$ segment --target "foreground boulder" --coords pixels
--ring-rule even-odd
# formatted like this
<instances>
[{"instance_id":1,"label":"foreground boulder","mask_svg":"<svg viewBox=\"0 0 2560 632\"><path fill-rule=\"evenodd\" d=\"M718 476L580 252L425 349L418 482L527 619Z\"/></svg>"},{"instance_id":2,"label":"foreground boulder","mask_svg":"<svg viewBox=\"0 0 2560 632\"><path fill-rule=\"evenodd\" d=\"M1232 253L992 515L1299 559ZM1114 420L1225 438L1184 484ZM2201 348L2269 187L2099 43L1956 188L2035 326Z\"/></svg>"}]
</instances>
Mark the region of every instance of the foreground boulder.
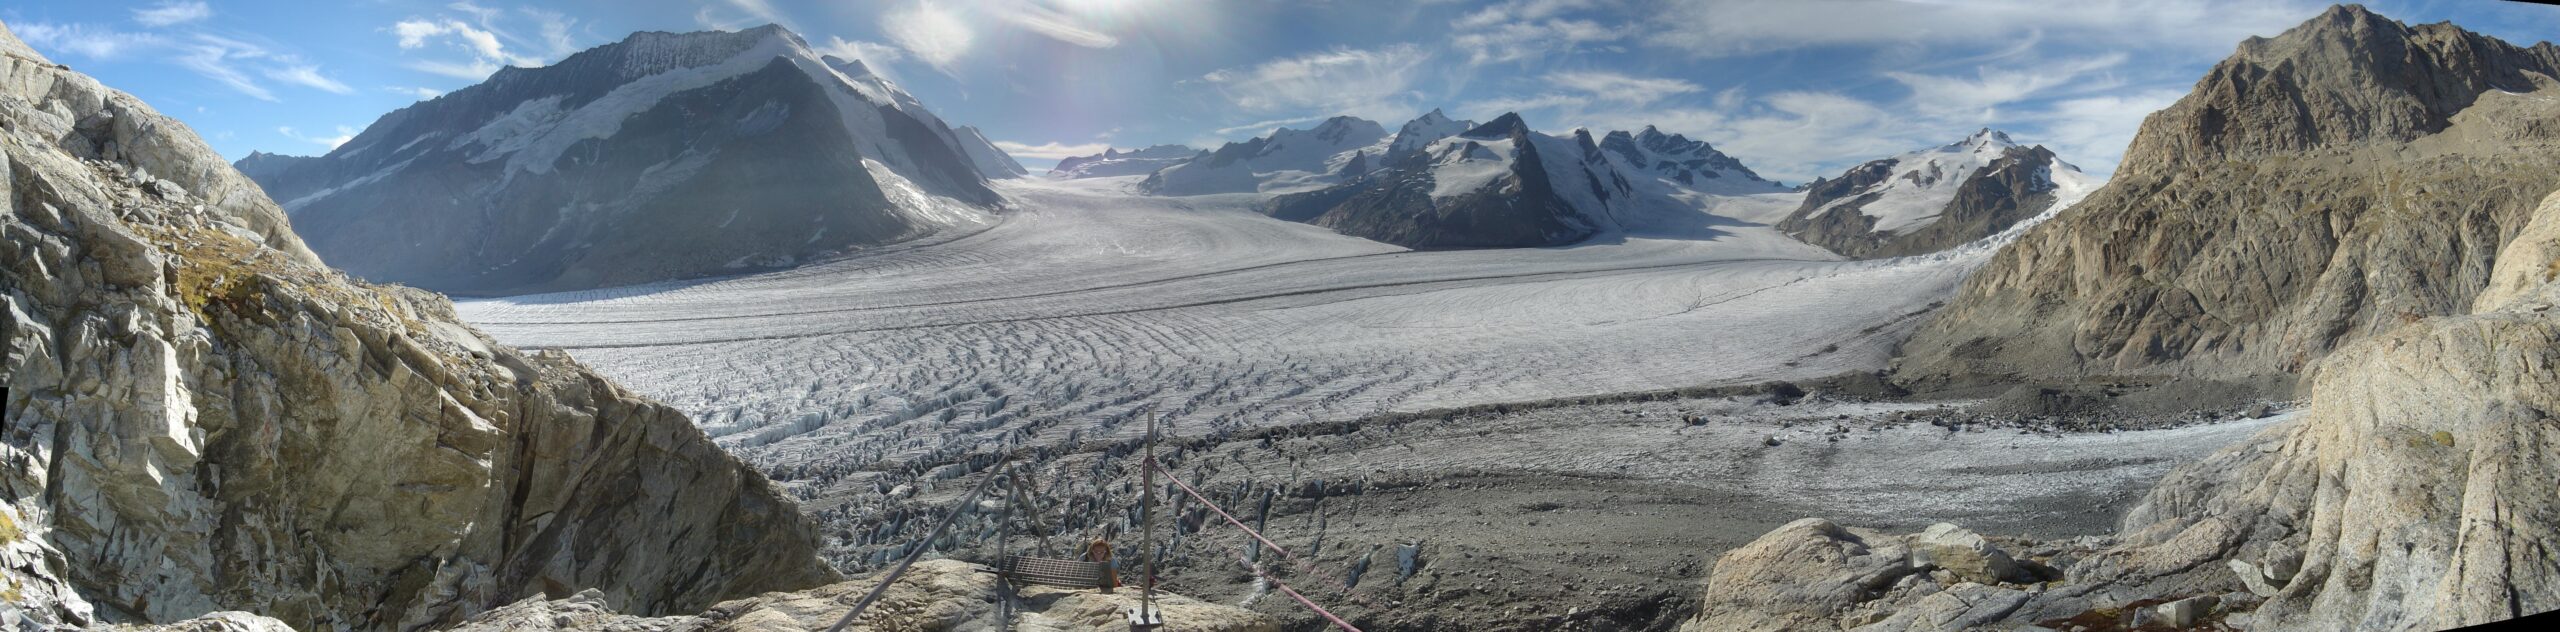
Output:
<instances>
[{"instance_id":1,"label":"foreground boulder","mask_svg":"<svg viewBox=\"0 0 2560 632\"><path fill-rule=\"evenodd\" d=\"M589 589L618 608L649 614L693 612L725 599L826 584L839 577L815 557L818 538L786 495L712 443L679 412L627 393L563 356L522 355L461 324L444 298L414 290L366 285L320 265L282 221L283 213L182 126L37 54L0 31L0 277L0 382L8 385L0 457L0 617L21 626L180 622L218 611L251 611L299 629L411 630L437 626L532 595L565 596ZM255 617L216 616L175 629L260 629Z\"/></svg>"},{"instance_id":2,"label":"foreground boulder","mask_svg":"<svg viewBox=\"0 0 2560 632\"><path fill-rule=\"evenodd\" d=\"M534 630L594 632L642 630L801 632L827 629L877 584L875 579L847 581L804 591L771 594L721 603L698 615L646 618L616 613L593 592L555 600L530 599L482 614L456 628L454 632L504 632ZM993 571L988 567L951 560L930 560L912 567L862 618L846 628L854 631L895 630L921 632L999 629L1005 617ZM1011 629L1065 632L1117 632L1128 628L1125 613L1135 608L1140 600L1134 588L1105 595L1097 591L1030 587L1021 590ZM1159 592L1156 605L1166 621L1165 632L1277 632L1277 622L1255 612Z\"/></svg>"}]
</instances>

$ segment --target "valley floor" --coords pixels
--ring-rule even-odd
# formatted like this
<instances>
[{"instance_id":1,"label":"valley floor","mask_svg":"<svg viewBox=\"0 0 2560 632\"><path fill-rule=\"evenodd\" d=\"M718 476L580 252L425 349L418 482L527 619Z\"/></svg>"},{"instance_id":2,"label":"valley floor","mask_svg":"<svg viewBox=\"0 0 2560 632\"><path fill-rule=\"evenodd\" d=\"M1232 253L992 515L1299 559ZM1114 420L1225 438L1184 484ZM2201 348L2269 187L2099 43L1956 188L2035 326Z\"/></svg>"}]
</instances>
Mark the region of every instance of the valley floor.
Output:
<instances>
[{"instance_id":1,"label":"valley floor","mask_svg":"<svg viewBox=\"0 0 2560 632\"><path fill-rule=\"evenodd\" d=\"M1303 542L1321 532L1328 564L1372 556L1376 601L1348 606L1386 629L1551 629L1569 611L1595 629L1661 629L1677 618L1714 555L1791 519L1814 515L1892 528L1950 519L1986 531L2061 536L2107 532L2115 515L2166 468L2237 439L2262 421L2113 434L2041 435L1886 423L1892 412L1936 405L1816 399L1795 407L1720 398L1570 406L1342 429L1341 423L1383 413L1826 376L1881 369L1899 341L1988 251L1879 262L1845 262L1763 225L1794 206L1790 194L1713 200L1715 214L1658 222L1664 231L1553 249L1414 252L1257 215L1250 196L1146 197L1122 193L1130 178L1005 183L1017 206L1001 224L978 234L765 275L461 303L464 317L512 346L564 349L631 388L686 410L716 439L797 493L830 534L835 561L859 572L925 527L906 517L947 503L964 485L934 483L975 474L988 452L1032 453L1059 480L1133 477L1126 460L1101 451L1142 436L1141 412L1157 410L1175 435L1212 450L1177 467L1206 486L1365 479L1371 486L1350 497L1282 501L1271 509L1274 537ZM1252 585L1232 561L1209 556L1168 573L1177 590L1209 598L1243 600ZM1423 539L1429 572L1395 586L1395 545ZM1126 501L1093 479L1064 494L1100 506ZM1295 604L1272 598L1257 608L1295 618ZM1264 443L1279 427L1310 430Z\"/></svg>"}]
</instances>

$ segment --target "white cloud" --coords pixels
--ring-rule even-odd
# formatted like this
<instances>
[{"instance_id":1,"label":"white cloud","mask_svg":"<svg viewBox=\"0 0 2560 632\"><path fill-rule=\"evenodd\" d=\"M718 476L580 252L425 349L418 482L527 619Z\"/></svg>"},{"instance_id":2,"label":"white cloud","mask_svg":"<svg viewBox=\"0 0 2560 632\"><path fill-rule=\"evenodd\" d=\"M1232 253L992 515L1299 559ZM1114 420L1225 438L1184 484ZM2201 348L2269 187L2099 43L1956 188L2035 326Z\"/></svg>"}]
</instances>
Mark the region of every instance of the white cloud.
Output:
<instances>
[{"instance_id":1,"label":"white cloud","mask_svg":"<svg viewBox=\"0 0 2560 632\"><path fill-rule=\"evenodd\" d=\"M1223 136L1248 134L1259 135L1273 131L1282 126L1326 120L1335 115L1329 114L1259 121L1213 130L1217 134Z\"/></svg>"},{"instance_id":2,"label":"white cloud","mask_svg":"<svg viewBox=\"0 0 2560 632\"><path fill-rule=\"evenodd\" d=\"M213 14L207 3L200 1L165 1L146 8L132 10L135 21L150 27L163 27L205 20Z\"/></svg>"},{"instance_id":3,"label":"white cloud","mask_svg":"<svg viewBox=\"0 0 2560 632\"><path fill-rule=\"evenodd\" d=\"M292 127L288 126L276 128L279 134L292 139L320 145L332 150L351 140L360 132L351 126L336 126L336 135L330 136L323 136L307 135L299 132Z\"/></svg>"},{"instance_id":4,"label":"white cloud","mask_svg":"<svg viewBox=\"0 0 2560 632\"><path fill-rule=\"evenodd\" d=\"M297 64L271 67L262 71L265 76L277 81L309 87L337 94L353 94L353 89L340 82L323 75L315 65Z\"/></svg>"},{"instance_id":5,"label":"white cloud","mask_svg":"<svg viewBox=\"0 0 2560 632\"><path fill-rule=\"evenodd\" d=\"M1053 161L1075 156L1099 154L1111 148L1107 143L1067 144L1052 142L1035 145L1010 141L994 141L995 145L1013 157L1036 160Z\"/></svg>"},{"instance_id":6,"label":"white cloud","mask_svg":"<svg viewBox=\"0 0 2560 632\"><path fill-rule=\"evenodd\" d=\"M726 0L728 4L736 8L754 19L768 23L781 24L786 23L782 15L772 5L768 0Z\"/></svg>"},{"instance_id":7,"label":"white cloud","mask_svg":"<svg viewBox=\"0 0 2560 632\"><path fill-rule=\"evenodd\" d=\"M10 25L14 32L26 43L36 48L56 54L68 54L100 61L119 59L140 51L155 49L170 45L171 41L165 37L154 33L126 32L75 23L61 24L41 22Z\"/></svg>"},{"instance_id":8,"label":"white cloud","mask_svg":"<svg viewBox=\"0 0 2560 632\"><path fill-rule=\"evenodd\" d=\"M1430 54L1407 43L1375 49L1343 48L1267 61L1251 67L1223 69L1206 74L1202 79L1241 108L1260 111L1286 110L1307 111L1317 114L1345 114L1382 119L1413 109L1405 104L1415 98L1411 87L1426 74L1423 67Z\"/></svg>"},{"instance_id":9,"label":"white cloud","mask_svg":"<svg viewBox=\"0 0 2560 632\"><path fill-rule=\"evenodd\" d=\"M272 92L254 81L238 67L240 62L267 58L271 55L262 48L235 40L208 35L198 34L189 42L178 46L172 62L232 88L245 95L264 101L275 102L279 100Z\"/></svg>"},{"instance_id":10,"label":"white cloud","mask_svg":"<svg viewBox=\"0 0 2560 632\"><path fill-rule=\"evenodd\" d=\"M443 95L443 91L430 88L409 86L385 86L384 90L395 93L414 97L421 100L431 99Z\"/></svg>"},{"instance_id":11,"label":"white cloud","mask_svg":"<svg viewBox=\"0 0 2560 632\"><path fill-rule=\"evenodd\" d=\"M882 17L880 26L887 37L925 63L947 73L951 72L951 67L971 46L974 35L968 25L953 14L932 6L919 3L909 8L890 11Z\"/></svg>"},{"instance_id":12,"label":"white cloud","mask_svg":"<svg viewBox=\"0 0 2560 632\"><path fill-rule=\"evenodd\" d=\"M62 24L35 22L14 26L15 32L30 45L57 54L66 54L98 61L114 61L132 58L148 58L183 68L251 98L274 103L282 99L258 78L346 95L354 91L297 56L273 52L258 44L201 32L170 35L152 32L127 32L82 24Z\"/></svg>"},{"instance_id":13,"label":"white cloud","mask_svg":"<svg viewBox=\"0 0 2560 632\"><path fill-rule=\"evenodd\" d=\"M1702 87L1684 80L1668 78L1641 78L1618 73L1601 71L1561 71L1547 74L1546 81L1558 87L1584 93L1594 98L1641 105L1655 102L1673 96L1704 91Z\"/></svg>"},{"instance_id":14,"label":"white cloud","mask_svg":"<svg viewBox=\"0 0 2560 632\"><path fill-rule=\"evenodd\" d=\"M904 81L894 71L892 64L905 59L906 55L901 48L891 45L859 40L846 40L839 37L830 37L825 44L813 46L813 50L821 54L860 62L872 72L895 84L903 85Z\"/></svg>"},{"instance_id":15,"label":"white cloud","mask_svg":"<svg viewBox=\"0 0 2560 632\"><path fill-rule=\"evenodd\" d=\"M997 17L1017 26L1066 43L1089 48L1109 48L1117 46L1120 41L1116 37L1082 25L1073 17L1035 4L1022 3L999 9L995 11Z\"/></svg>"},{"instance_id":16,"label":"white cloud","mask_svg":"<svg viewBox=\"0 0 2560 632\"><path fill-rule=\"evenodd\" d=\"M449 17L402 19L390 27L399 48L405 51L447 51L460 53L462 57L412 59L407 65L414 70L460 79L478 81L506 66L538 67L546 63L545 58L510 50L506 41L523 41L497 28L494 23L505 12L459 1L449 7L474 17L478 25ZM543 34L542 44L556 57L575 52L568 35L569 22L564 16L528 11Z\"/></svg>"},{"instance_id":17,"label":"white cloud","mask_svg":"<svg viewBox=\"0 0 2560 632\"><path fill-rule=\"evenodd\" d=\"M1599 0L1512 0L1490 5L1464 15L1452 23L1451 46L1466 53L1468 63L1479 65L1544 59L1570 53L1599 44L1627 39L1633 33L1630 26L1606 24L1586 17L1576 18L1566 15L1616 4Z\"/></svg>"},{"instance_id":18,"label":"white cloud","mask_svg":"<svg viewBox=\"0 0 2560 632\"><path fill-rule=\"evenodd\" d=\"M2200 0L2090 0L2061 6L2036 0L1980 0L1969 2L1914 2L1898 0L1798 0L1787 2L1744 0L1662 0L1645 41L1710 57L1814 47L1861 45L1989 45L2035 35L2066 38L2082 45L2159 49L2213 56L2228 53L2235 43L2251 35L2273 35L2316 12L2320 5L2304 0L2274 0L2240 3Z\"/></svg>"}]
</instances>

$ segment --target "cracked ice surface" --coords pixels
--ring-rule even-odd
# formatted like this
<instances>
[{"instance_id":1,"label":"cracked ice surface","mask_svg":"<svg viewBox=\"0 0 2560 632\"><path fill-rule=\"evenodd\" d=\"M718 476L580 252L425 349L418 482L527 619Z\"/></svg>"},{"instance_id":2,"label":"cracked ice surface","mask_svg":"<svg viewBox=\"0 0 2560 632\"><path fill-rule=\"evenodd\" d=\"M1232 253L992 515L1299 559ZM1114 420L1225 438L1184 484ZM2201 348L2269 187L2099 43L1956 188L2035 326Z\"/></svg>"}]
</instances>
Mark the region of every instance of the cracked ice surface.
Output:
<instances>
[{"instance_id":1,"label":"cracked ice surface","mask_svg":"<svg viewBox=\"0 0 2560 632\"><path fill-rule=\"evenodd\" d=\"M1628 237L1565 248L1416 252L1255 215L1250 194L1162 198L1124 194L1131 177L1064 181L1012 181L998 186L1020 209L983 233L778 272L725 279L465 302L463 315L508 345L563 348L625 385L690 412L718 441L787 480L815 476L830 481L902 462L928 467L992 445L1051 445L1140 433L1131 416L1153 404L1184 434L1350 418L1377 412L1806 377L1879 368L1922 309L1949 293L1981 256L1898 262L1846 262L1756 224L1722 219L1674 238ZM1783 202L1744 199L1728 215Z\"/></svg>"}]
</instances>

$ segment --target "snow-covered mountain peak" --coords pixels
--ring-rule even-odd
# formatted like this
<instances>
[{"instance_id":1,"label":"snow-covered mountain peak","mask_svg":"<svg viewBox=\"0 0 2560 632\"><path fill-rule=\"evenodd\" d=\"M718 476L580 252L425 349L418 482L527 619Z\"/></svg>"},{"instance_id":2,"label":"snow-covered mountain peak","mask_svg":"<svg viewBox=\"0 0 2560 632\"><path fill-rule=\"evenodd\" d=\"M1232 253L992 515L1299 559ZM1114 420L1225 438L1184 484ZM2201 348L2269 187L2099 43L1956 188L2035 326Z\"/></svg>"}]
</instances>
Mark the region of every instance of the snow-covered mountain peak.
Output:
<instances>
[{"instance_id":1,"label":"snow-covered mountain peak","mask_svg":"<svg viewBox=\"0 0 2560 632\"><path fill-rule=\"evenodd\" d=\"M1387 146L1380 148L1380 155L1396 155L1420 149L1440 139L1459 134L1476 126L1474 122L1454 120L1445 115L1441 109L1435 109L1403 125Z\"/></svg>"}]
</instances>

